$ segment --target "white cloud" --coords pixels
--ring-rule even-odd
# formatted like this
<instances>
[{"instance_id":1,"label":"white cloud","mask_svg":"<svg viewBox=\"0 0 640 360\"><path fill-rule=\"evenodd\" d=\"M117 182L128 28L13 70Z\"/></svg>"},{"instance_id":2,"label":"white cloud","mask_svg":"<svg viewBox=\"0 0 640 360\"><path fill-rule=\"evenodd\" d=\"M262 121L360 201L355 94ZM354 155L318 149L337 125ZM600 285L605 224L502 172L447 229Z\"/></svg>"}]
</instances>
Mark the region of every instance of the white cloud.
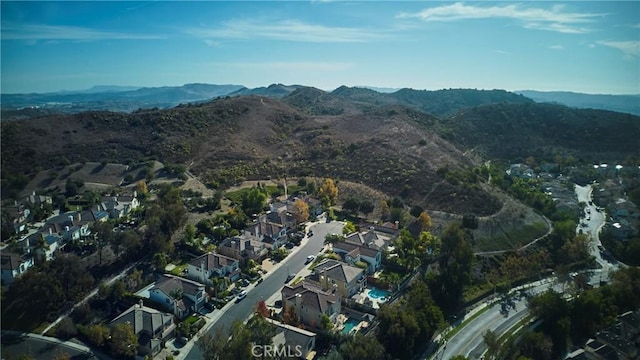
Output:
<instances>
[{"instance_id":1,"label":"white cloud","mask_svg":"<svg viewBox=\"0 0 640 360\"><path fill-rule=\"evenodd\" d=\"M95 40L116 39L120 40L135 39L159 39L163 36L144 34L124 33L108 31L102 31L89 28L72 26L51 25L39 24L3 24L2 35L2 40L26 40L32 42L42 40Z\"/></svg>"},{"instance_id":2,"label":"white cloud","mask_svg":"<svg viewBox=\"0 0 640 360\"><path fill-rule=\"evenodd\" d=\"M596 43L600 45L612 48L619 50L624 53L628 57L640 57L640 41L597 41Z\"/></svg>"},{"instance_id":3,"label":"white cloud","mask_svg":"<svg viewBox=\"0 0 640 360\"><path fill-rule=\"evenodd\" d=\"M549 49L556 50L564 50L564 46L562 45L552 45L548 47Z\"/></svg>"},{"instance_id":4,"label":"white cloud","mask_svg":"<svg viewBox=\"0 0 640 360\"><path fill-rule=\"evenodd\" d=\"M525 28L554 31L564 33L582 33L589 32L589 29L578 24L587 24L606 14L567 12L563 5L554 5L549 9L529 7L525 7L520 4L512 4L496 6L488 6L467 5L460 2L426 9L416 13L400 13L396 18L417 18L427 22L442 22L475 19L485 19L500 18L520 21Z\"/></svg>"},{"instance_id":5,"label":"white cloud","mask_svg":"<svg viewBox=\"0 0 640 360\"><path fill-rule=\"evenodd\" d=\"M251 21L239 20L235 20L224 23L222 27L216 28L195 28L187 29L185 32L190 35L206 39L225 39L232 40L255 39L266 39L299 42L335 42L339 43L366 42L383 37L382 33L366 29L351 27L330 27L322 25L310 24L294 20L289 20L272 23L263 23Z\"/></svg>"}]
</instances>

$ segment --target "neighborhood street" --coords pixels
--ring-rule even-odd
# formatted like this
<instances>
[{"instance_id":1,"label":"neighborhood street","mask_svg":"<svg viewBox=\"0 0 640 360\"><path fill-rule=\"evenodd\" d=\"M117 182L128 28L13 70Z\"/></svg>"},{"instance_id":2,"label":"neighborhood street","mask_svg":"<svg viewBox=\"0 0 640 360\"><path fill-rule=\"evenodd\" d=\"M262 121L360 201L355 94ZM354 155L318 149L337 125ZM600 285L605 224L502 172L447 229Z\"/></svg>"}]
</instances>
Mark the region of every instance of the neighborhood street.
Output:
<instances>
[{"instance_id":1,"label":"neighborhood street","mask_svg":"<svg viewBox=\"0 0 640 360\"><path fill-rule=\"evenodd\" d=\"M210 318L206 329L201 330L214 334L220 331L227 331L235 320L245 321L252 313L257 303L261 300L267 300L275 294L279 294L289 273L296 274L306 266L305 262L308 255L316 255L323 249L325 236L332 233L342 234L343 222L334 221L329 223L323 221L311 224L307 229L313 231L313 235L302 242L300 246L293 248L293 252L272 270L264 276L264 280L261 284L249 286L247 297L238 303L231 301L222 309L214 311L206 316ZM201 360L203 356L202 352L196 343L198 335L183 347L177 349L181 352L174 359L186 359Z\"/></svg>"}]
</instances>

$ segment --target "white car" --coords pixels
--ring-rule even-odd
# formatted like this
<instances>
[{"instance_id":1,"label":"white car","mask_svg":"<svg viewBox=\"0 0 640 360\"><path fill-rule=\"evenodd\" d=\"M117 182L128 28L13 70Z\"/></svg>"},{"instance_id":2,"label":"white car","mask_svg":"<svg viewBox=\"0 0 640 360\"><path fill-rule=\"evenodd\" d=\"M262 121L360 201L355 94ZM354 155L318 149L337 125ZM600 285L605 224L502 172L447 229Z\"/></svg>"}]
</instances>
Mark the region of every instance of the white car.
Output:
<instances>
[{"instance_id":1,"label":"white car","mask_svg":"<svg viewBox=\"0 0 640 360\"><path fill-rule=\"evenodd\" d=\"M306 263L310 263L311 262L315 259L315 255L309 255L308 257L307 255Z\"/></svg>"},{"instance_id":2,"label":"white car","mask_svg":"<svg viewBox=\"0 0 640 360\"><path fill-rule=\"evenodd\" d=\"M237 297L237 301L239 301L243 299L247 296L247 294L246 290L242 290L238 295Z\"/></svg>"}]
</instances>

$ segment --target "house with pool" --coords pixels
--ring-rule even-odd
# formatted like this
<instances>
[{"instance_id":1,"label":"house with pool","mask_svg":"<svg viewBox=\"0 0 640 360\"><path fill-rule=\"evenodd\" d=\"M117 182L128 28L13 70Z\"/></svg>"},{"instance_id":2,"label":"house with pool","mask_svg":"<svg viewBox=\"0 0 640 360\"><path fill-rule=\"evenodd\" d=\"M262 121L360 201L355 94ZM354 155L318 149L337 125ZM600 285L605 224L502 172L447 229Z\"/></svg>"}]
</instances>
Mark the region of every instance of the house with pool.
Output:
<instances>
[{"instance_id":1,"label":"house with pool","mask_svg":"<svg viewBox=\"0 0 640 360\"><path fill-rule=\"evenodd\" d=\"M286 285L282 288L281 292L283 308L284 313L290 312L304 324L316 328L321 327L321 318L325 315L329 317L334 324L341 311L341 297L334 290L330 292L322 290L319 286L309 283L303 280L295 285Z\"/></svg>"},{"instance_id":2,"label":"house with pool","mask_svg":"<svg viewBox=\"0 0 640 360\"><path fill-rule=\"evenodd\" d=\"M366 288L366 277L362 268L357 267L331 259L326 259L315 267L313 273L304 278L306 282L316 285L324 291L331 291L335 288L337 294L346 299L362 291Z\"/></svg>"}]
</instances>

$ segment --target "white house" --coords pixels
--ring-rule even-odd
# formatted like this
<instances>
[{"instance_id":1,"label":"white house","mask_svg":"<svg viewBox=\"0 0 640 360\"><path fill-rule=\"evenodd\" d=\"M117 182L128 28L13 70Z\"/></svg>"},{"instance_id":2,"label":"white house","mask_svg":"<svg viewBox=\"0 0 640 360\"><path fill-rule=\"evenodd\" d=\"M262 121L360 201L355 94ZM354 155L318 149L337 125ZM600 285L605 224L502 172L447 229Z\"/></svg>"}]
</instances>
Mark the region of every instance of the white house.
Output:
<instances>
[{"instance_id":1,"label":"white house","mask_svg":"<svg viewBox=\"0 0 640 360\"><path fill-rule=\"evenodd\" d=\"M367 265L366 271L369 275L382 268L382 254L379 248L373 247L369 247L363 244L350 242L351 241L339 241L332 245L334 252L341 256L343 261L351 265L353 265L360 261L366 262Z\"/></svg>"},{"instance_id":2,"label":"white house","mask_svg":"<svg viewBox=\"0 0 640 360\"><path fill-rule=\"evenodd\" d=\"M239 261L227 256L213 252L210 252L195 258L188 263L188 278L201 283L209 285L214 285L210 278L214 277L225 278L232 282L238 280L240 276Z\"/></svg>"},{"instance_id":3,"label":"white house","mask_svg":"<svg viewBox=\"0 0 640 360\"><path fill-rule=\"evenodd\" d=\"M128 215L132 210L137 208L140 204L137 198L137 193L135 190L132 195L110 196L105 196L102 201L102 205L109 213L110 218L116 219L124 217Z\"/></svg>"}]
</instances>

